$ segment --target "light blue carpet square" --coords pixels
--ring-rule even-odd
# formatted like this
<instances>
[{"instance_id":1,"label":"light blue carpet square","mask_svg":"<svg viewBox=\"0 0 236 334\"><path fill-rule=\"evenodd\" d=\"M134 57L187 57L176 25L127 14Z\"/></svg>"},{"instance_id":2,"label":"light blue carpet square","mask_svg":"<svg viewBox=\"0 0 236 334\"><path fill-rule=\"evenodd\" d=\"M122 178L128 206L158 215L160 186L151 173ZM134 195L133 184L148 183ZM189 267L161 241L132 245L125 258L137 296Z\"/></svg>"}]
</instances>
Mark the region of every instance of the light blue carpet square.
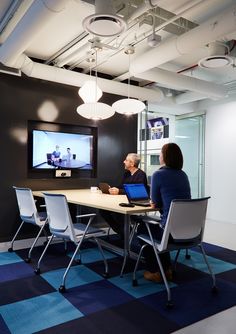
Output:
<instances>
[{"instance_id":1,"label":"light blue carpet square","mask_svg":"<svg viewBox=\"0 0 236 334\"><path fill-rule=\"evenodd\" d=\"M160 284L145 280L143 277L143 270L139 271L137 271L136 276L136 277L138 281L138 286L134 287L132 285L132 273L129 273L122 276L124 277L117 276L109 279L109 281L118 287L131 295L135 298L139 298L156 293L157 293L166 289L164 283ZM177 285L173 283L169 283L170 288L171 288Z\"/></svg>"},{"instance_id":2,"label":"light blue carpet square","mask_svg":"<svg viewBox=\"0 0 236 334\"><path fill-rule=\"evenodd\" d=\"M0 265L12 264L15 263L24 261L22 260L23 259L19 257L16 253L12 252L11 253L9 252L0 252Z\"/></svg>"},{"instance_id":3,"label":"light blue carpet square","mask_svg":"<svg viewBox=\"0 0 236 334\"><path fill-rule=\"evenodd\" d=\"M181 251L178 258L178 262L190 267L196 269L205 273L209 273L208 267L207 266L204 260L202 253L190 250L188 250L188 254L190 255L190 259L186 259L185 256L185 250L181 250ZM236 268L236 265L231 263L220 260L210 256L206 256L209 263L214 274L218 274L227 271L231 270ZM171 256L172 260L174 260L176 252L171 252Z\"/></svg>"},{"instance_id":4,"label":"light blue carpet square","mask_svg":"<svg viewBox=\"0 0 236 334\"><path fill-rule=\"evenodd\" d=\"M43 295L32 298L18 302L1 306L0 307L0 313L12 334L31 334L38 331L63 323L83 316L83 314L77 309L57 291L52 293Z\"/></svg>"},{"instance_id":5,"label":"light blue carpet square","mask_svg":"<svg viewBox=\"0 0 236 334\"><path fill-rule=\"evenodd\" d=\"M103 277L102 277L93 271L86 267L82 265L77 265L79 266L75 266L71 267L67 275L65 284L67 289L83 285L98 281L103 279ZM41 276L50 284L56 289L58 289L62 283L62 279L65 272L66 268L55 270L42 274Z\"/></svg>"},{"instance_id":6,"label":"light blue carpet square","mask_svg":"<svg viewBox=\"0 0 236 334\"><path fill-rule=\"evenodd\" d=\"M85 248L87 249L83 249L80 251L81 257L81 261L86 264L96 262L101 260L102 261L103 259L101 254L98 250L97 248ZM106 250L103 250L105 258L108 259L115 258L118 256ZM79 252L74 259L80 259L80 257ZM71 252L67 255L70 257L72 257L73 253Z\"/></svg>"}]
</instances>

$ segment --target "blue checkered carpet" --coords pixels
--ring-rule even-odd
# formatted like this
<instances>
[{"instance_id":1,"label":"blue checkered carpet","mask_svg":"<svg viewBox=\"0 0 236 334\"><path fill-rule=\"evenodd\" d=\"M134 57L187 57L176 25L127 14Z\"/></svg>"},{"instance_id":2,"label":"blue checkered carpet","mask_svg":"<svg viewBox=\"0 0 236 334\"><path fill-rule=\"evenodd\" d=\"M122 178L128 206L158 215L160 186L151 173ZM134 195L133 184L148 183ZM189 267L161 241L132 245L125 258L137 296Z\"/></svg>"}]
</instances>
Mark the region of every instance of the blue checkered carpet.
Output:
<instances>
[{"instance_id":1,"label":"blue checkered carpet","mask_svg":"<svg viewBox=\"0 0 236 334\"><path fill-rule=\"evenodd\" d=\"M219 293L214 295L211 291L212 281L197 249L190 252L191 258L186 260L184 251L179 258L176 275L171 286L174 308L169 310L165 308L166 298L166 291L164 285L148 282L143 279L143 267L138 272L138 287L132 287L132 273L134 266L134 261L129 261L123 278L119 277L122 262L122 258L108 251L104 251L108 260L110 277L106 279L102 277L104 266L97 248L88 242L82 251L82 264L74 263L68 275L66 285L67 291L62 294L58 291L64 270L69 261L73 245L66 255L61 244L51 245L41 265L41 275L36 275L33 270L43 247L37 247L33 252L32 263L23 262L28 250L22 250L12 253L4 252L0 253L0 333L26 334L31 333L50 333L115 334L127 333L131 334L152 333L162 334L170 333L221 311L236 305L236 252L209 244L204 245L211 265L216 276Z\"/></svg>"}]
</instances>

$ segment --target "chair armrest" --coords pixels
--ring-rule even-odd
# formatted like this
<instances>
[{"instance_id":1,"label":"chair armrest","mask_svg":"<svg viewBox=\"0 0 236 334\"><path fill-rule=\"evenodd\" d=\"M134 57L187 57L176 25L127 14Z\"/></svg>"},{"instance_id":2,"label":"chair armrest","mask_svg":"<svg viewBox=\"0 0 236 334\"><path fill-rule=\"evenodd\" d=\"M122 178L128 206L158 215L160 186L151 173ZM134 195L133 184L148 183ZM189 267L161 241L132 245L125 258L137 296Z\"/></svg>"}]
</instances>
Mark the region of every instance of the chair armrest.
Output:
<instances>
[{"instance_id":1,"label":"chair armrest","mask_svg":"<svg viewBox=\"0 0 236 334\"><path fill-rule=\"evenodd\" d=\"M92 214L88 214L76 215L76 218L89 217L93 217L94 216L95 218L96 214L94 213L90 213Z\"/></svg>"},{"instance_id":2,"label":"chair armrest","mask_svg":"<svg viewBox=\"0 0 236 334\"><path fill-rule=\"evenodd\" d=\"M160 223L161 219L159 217L153 218L155 217L146 217L142 219L143 221L144 222L150 224L156 225L160 225Z\"/></svg>"}]
</instances>

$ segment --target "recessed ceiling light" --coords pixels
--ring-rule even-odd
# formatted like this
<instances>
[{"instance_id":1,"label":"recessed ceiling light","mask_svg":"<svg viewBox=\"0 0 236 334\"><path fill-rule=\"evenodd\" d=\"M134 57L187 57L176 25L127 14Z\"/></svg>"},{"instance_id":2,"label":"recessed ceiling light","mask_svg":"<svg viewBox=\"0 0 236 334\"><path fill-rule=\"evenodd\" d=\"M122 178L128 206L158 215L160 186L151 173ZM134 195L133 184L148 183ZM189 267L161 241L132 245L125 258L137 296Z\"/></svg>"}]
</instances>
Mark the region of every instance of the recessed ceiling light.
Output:
<instances>
[{"instance_id":1,"label":"recessed ceiling light","mask_svg":"<svg viewBox=\"0 0 236 334\"><path fill-rule=\"evenodd\" d=\"M94 14L87 17L83 20L83 26L85 30L94 35L105 37L110 37L119 35L125 31L127 27L126 22L120 17L116 15L106 14Z\"/></svg>"},{"instance_id":2,"label":"recessed ceiling light","mask_svg":"<svg viewBox=\"0 0 236 334\"><path fill-rule=\"evenodd\" d=\"M217 55L215 56L205 57L198 62L198 65L203 68L207 68L212 69L219 68L231 65L233 61L233 60L230 56L224 55Z\"/></svg>"}]
</instances>

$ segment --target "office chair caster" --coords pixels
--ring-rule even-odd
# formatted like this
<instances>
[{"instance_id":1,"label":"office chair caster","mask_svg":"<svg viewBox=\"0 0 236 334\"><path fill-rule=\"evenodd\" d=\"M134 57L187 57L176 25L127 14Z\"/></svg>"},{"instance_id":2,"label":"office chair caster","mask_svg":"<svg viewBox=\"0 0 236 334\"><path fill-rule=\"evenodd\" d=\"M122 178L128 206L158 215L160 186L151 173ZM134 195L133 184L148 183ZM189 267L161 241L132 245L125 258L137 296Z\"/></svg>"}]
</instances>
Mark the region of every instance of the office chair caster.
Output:
<instances>
[{"instance_id":1,"label":"office chair caster","mask_svg":"<svg viewBox=\"0 0 236 334\"><path fill-rule=\"evenodd\" d=\"M23 260L27 263L30 263L31 262L31 258L26 258Z\"/></svg>"},{"instance_id":2,"label":"office chair caster","mask_svg":"<svg viewBox=\"0 0 236 334\"><path fill-rule=\"evenodd\" d=\"M40 268L38 268L34 270L35 274L38 275L41 273L40 270Z\"/></svg>"},{"instance_id":3,"label":"office chair caster","mask_svg":"<svg viewBox=\"0 0 236 334\"><path fill-rule=\"evenodd\" d=\"M137 279L133 279L132 284L133 288L134 287L138 286L138 282Z\"/></svg>"},{"instance_id":4,"label":"office chair caster","mask_svg":"<svg viewBox=\"0 0 236 334\"><path fill-rule=\"evenodd\" d=\"M172 309L174 306L173 302L170 300L171 301L167 301L166 306L167 309Z\"/></svg>"},{"instance_id":5,"label":"office chair caster","mask_svg":"<svg viewBox=\"0 0 236 334\"><path fill-rule=\"evenodd\" d=\"M64 285L61 285L58 290L59 290L60 293L64 293L66 290Z\"/></svg>"},{"instance_id":6,"label":"office chair caster","mask_svg":"<svg viewBox=\"0 0 236 334\"><path fill-rule=\"evenodd\" d=\"M101 275L105 278L109 278L110 277L109 273L106 273L106 272Z\"/></svg>"},{"instance_id":7,"label":"office chair caster","mask_svg":"<svg viewBox=\"0 0 236 334\"><path fill-rule=\"evenodd\" d=\"M80 265L82 263L81 259L75 259L74 262L78 265Z\"/></svg>"},{"instance_id":8,"label":"office chair caster","mask_svg":"<svg viewBox=\"0 0 236 334\"><path fill-rule=\"evenodd\" d=\"M13 248L9 248L8 251L9 252L13 252Z\"/></svg>"},{"instance_id":9,"label":"office chair caster","mask_svg":"<svg viewBox=\"0 0 236 334\"><path fill-rule=\"evenodd\" d=\"M215 285L212 287L212 293L216 294L216 292L217 294L219 290L218 289Z\"/></svg>"}]
</instances>

